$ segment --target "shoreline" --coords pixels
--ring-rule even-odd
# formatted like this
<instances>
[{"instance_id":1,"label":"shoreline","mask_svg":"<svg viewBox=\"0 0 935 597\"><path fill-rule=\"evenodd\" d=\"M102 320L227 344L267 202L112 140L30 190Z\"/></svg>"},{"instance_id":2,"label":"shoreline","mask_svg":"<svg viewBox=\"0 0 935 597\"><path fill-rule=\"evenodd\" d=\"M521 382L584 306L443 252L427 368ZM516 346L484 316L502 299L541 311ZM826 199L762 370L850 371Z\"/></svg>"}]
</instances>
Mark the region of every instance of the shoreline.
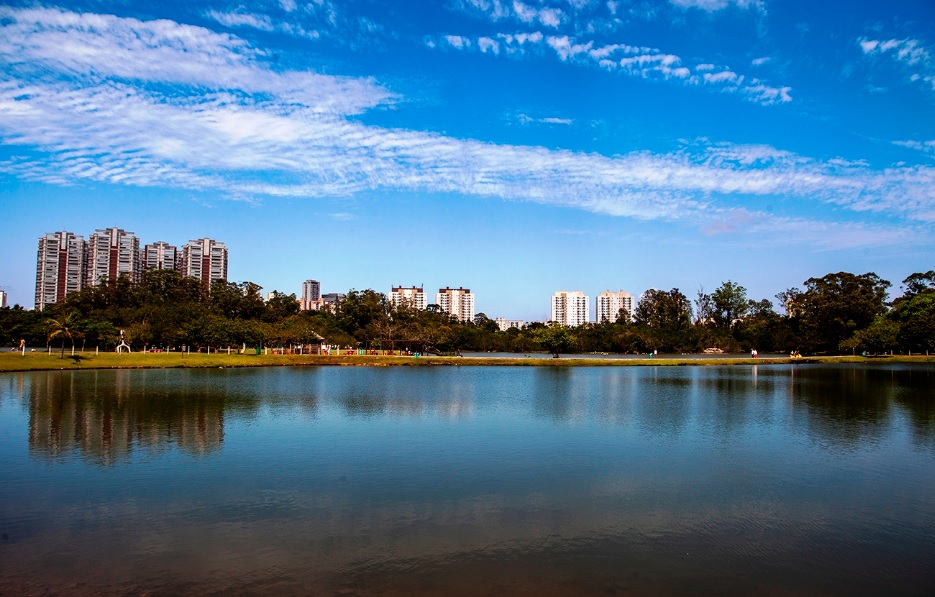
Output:
<instances>
[{"instance_id":1,"label":"shoreline","mask_svg":"<svg viewBox=\"0 0 935 597\"><path fill-rule=\"evenodd\" d=\"M363 355L338 356L324 355L262 355L230 354L133 353L129 354L103 353L99 354L77 353L72 356L67 351L63 359L57 353L0 353L0 372L16 372L62 370L143 369L196 369L291 366L296 367L325 366L363 366L378 367L401 366L521 366L552 367L618 367L641 366L716 366L806 364L842 364L935 363L935 356L915 356L899 355L872 357L852 356L827 356L792 359L788 357L752 359L748 356L707 358L689 358L667 357L626 359L616 358L586 358L564 357L558 359L547 356L526 358L502 357L377 356Z\"/></svg>"}]
</instances>

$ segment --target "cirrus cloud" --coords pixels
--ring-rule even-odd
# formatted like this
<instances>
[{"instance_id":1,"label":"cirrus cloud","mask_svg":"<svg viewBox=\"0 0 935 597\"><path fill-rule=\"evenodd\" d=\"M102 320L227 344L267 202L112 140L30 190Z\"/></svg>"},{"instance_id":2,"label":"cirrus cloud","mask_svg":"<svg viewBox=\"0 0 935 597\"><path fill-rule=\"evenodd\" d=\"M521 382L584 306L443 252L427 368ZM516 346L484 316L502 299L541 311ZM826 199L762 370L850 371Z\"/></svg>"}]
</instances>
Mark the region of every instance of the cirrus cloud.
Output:
<instances>
[{"instance_id":1,"label":"cirrus cloud","mask_svg":"<svg viewBox=\"0 0 935 597\"><path fill-rule=\"evenodd\" d=\"M531 202L644 220L688 221L711 226L755 197L791 205L820 202L845 208L857 218L862 212L885 213L905 225L891 228L864 224L826 224L839 230L860 230L869 243L905 236L915 224L935 222L935 169L918 166L876 170L865 164L838 160L821 161L763 146L740 146L702 141L668 153L639 151L617 156L455 138L434 132L367 125L353 117L376 108L392 107L400 98L374 81L278 67L265 52L234 36L169 21L149 21L55 10L2 8L0 28L0 141L27 154L0 162L0 171L25 179L64 185L95 181L125 185L201 190L233 197L333 197L373 191L408 190ZM638 68L680 68L678 58L633 47L593 48L552 40L568 52L567 59L588 60L648 56ZM791 226L803 231L823 229L807 219L761 214L756 226L784 235ZM499 41L511 47L528 43L551 46L545 36ZM568 125L566 118L542 118L543 124ZM730 83L741 86L735 74Z\"/></svg>"}]
</instances>

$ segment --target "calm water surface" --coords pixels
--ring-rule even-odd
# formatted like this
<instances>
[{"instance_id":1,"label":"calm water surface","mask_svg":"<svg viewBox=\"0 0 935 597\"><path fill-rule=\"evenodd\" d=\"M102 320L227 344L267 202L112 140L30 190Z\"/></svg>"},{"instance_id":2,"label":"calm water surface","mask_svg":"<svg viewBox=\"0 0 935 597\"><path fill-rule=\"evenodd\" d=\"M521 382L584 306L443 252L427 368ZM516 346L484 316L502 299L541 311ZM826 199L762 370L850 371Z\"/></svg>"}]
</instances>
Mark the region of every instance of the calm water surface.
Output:
<instances>
[{"instance_id":1,"label":"calm water surface","mask_svg":"<svg viewBox=\"0 0 935 597\"><path fill-rule=\"evenodd\" d=\"M334 368L47 372L0 375L0 594L320 594L324 595L481 594L722 594L931 595L935 589L935 366L750 366L727 367L515 368L500 367Z\"/></svg>"}]
</instances>

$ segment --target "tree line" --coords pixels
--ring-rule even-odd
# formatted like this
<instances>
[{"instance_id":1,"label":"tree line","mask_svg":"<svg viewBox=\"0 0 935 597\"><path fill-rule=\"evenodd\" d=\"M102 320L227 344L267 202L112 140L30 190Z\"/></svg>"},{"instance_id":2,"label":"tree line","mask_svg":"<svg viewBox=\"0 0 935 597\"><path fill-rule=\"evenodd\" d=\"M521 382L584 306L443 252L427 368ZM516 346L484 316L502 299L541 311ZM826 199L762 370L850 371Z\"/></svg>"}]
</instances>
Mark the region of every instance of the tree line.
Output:
<instances>
[{"instance_id":1,"label":"tree line","mask_svg":"<svg viewBox=\"0 0 935 597\"><path fill-rule=\"evenodd\" d=\"M714 347L730 353L740 351L826 353L935 352L935 271L915 273L903 280L903 296L888 302L889 282L872 273L858 275L840 272L806 280L803 288L791 288L776 295L779 313L771 300L751 300L743 286L729 279L709 294L700 288L692 300L678 289L646 291L638 302L633 318L621 311L616 320L567 328L551 323L532 322L521 329L500 330L494 321L480 313L473 322L460 322L432 305L424 310L393 304L385 294L370 290L350 290L333 311L300 311L295 295L275 292L267 302L262 299L259 286L251 282L216 281L209 287L169 270L147 271L138 284L122 277L69 295L65 301L36 312L16 306L0 310L0 341L16 347L22 339L30 346L95 347L110 351L124 338L133 348L158 347L290 346L321 343L370 349L389 349L444 353L463 351L546 352L691 353Z\"/></svg>"}]
</instances>

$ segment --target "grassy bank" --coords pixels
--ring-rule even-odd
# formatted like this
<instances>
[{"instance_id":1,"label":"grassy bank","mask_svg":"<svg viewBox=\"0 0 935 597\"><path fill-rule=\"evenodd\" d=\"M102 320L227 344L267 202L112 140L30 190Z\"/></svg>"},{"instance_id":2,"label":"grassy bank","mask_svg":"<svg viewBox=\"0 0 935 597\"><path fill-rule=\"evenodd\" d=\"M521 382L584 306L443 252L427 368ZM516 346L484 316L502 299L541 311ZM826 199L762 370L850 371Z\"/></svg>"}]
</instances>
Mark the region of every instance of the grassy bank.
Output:
<instances>
[{"instance_id":1,"label":"grassy bank","mask_svg":"<svg viewBox=\"0 0 935 597\"><path fill-rule=\"evenodd\" d=\"M436 365L459 366L545 366L558 367L581 366L696 366L765 365L794 362L801 364L822 363L935 363L935 356L895 356L874 358L854 357L811 357L791 361L787 358L760 359L754 360L745 355L732 358L688 359L682 358L626 359L565 358L557 359L547 357L529 358L412 357L394 356L337 356L228 354L135 353L129 354L103 353L96 355L92 352L71 356L67 350L63 359L56 353L28 353L24 356L19 353L7 352L0 353L0 372L67 369L200 368L285 366L429 366Z\"/></svg>"}]
</instances>

